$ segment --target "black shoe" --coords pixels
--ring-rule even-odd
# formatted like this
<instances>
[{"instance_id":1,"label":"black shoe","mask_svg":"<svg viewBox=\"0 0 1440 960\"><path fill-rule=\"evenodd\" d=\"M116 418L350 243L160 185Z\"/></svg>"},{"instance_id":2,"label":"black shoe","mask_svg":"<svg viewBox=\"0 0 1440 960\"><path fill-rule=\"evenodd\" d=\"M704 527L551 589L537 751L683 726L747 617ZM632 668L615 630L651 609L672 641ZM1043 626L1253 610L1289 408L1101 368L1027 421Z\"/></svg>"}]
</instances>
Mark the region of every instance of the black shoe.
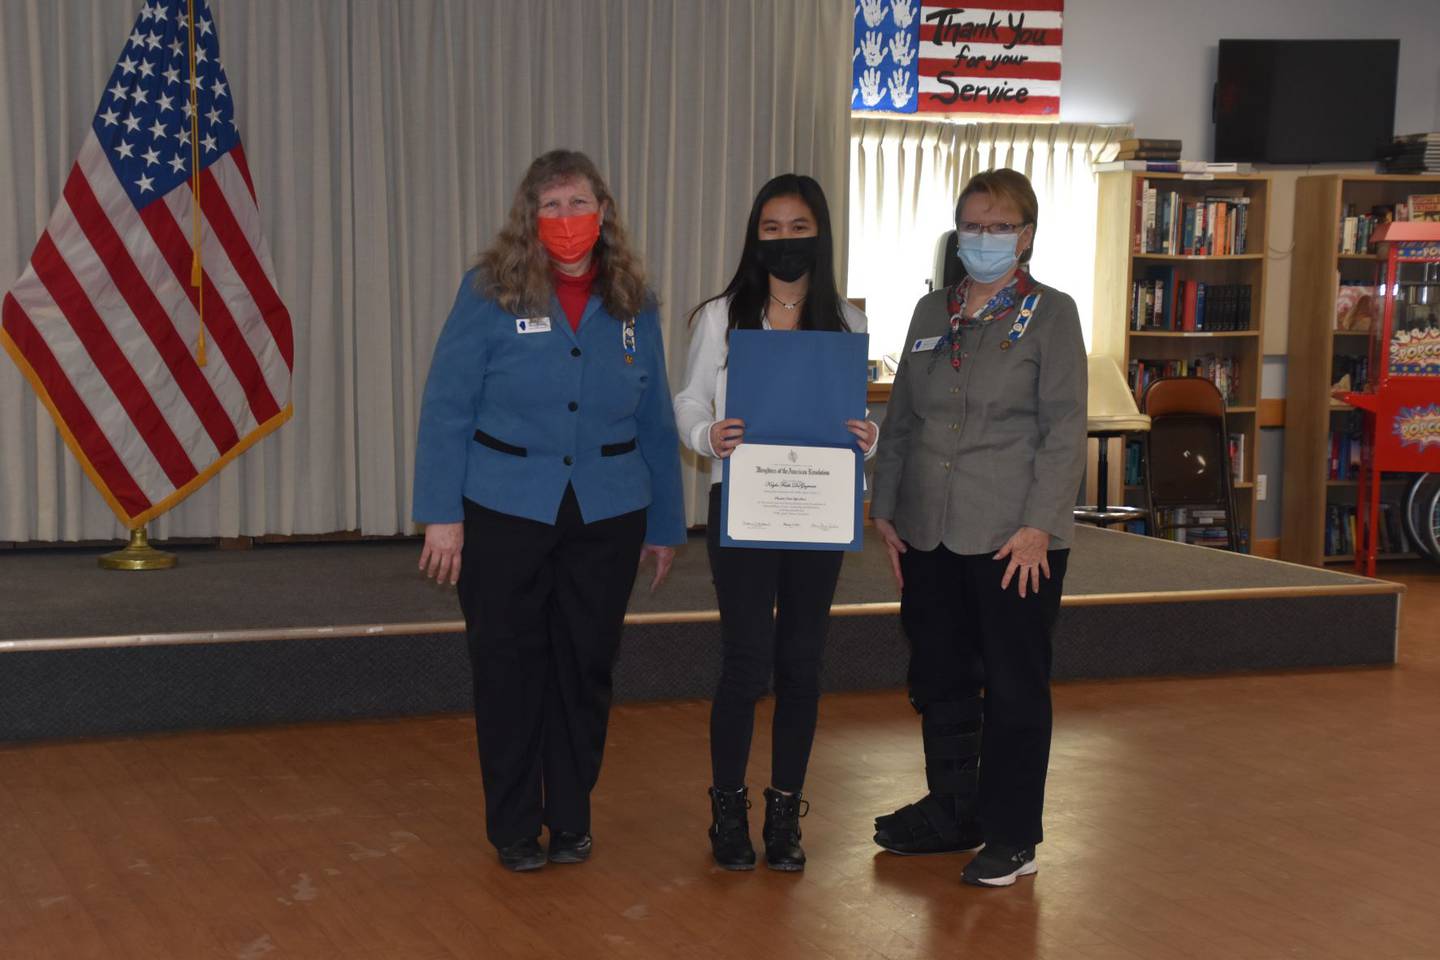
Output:
<instances>
[{"instance_id":1,"label":"black shoe","mask_svg":"<svg viewBox=\"0 0 1440 960\"><path fill-rule=\"evenodd\" d=\"M501 864L512 871L520 872L538 869L546 864L546 856L539 843L537 838L529 838L498 848L498 853Z\"/></svg>"},{"instance_id":2,"label":"black shoe","mask_svg":"<svg viewBox=\"0 0 1440 960\"><path fill-rule=\"evenodd\" d=\"M768 787L764 793L766 810L762 836L765 846L767 866L771 869L790 872L803 870L806 862L805 854L799 842L801 838L799 820L808 813L809 803L803 800L799 793L785 794Z\"/></svg>"},{"instance_id":3,"label":"black shoe","mask_svg":"<svg viewBox=\"0 0 1440 960\"><path fill-rule=\"evenodd\" d=\"M588 860L592 851L593 843L590 833L579 833L551 830L548 860L553 863L564 864L582 863Z\"/></svg>"},{"instance_id":4,"label":"black shoe","mask_svg":"<svg viewBox=\"0 0 1440 960\"><path fill-rule=\"evenodd\" d=\"M714 859L719 866L727 870L744 871L753 870L756 863L756 853L748 832L748 789L743 787L734 791L722 791L712 787L709 791L712 808L712 824L708 830Z\"/></svg>"},{"instance_id":5,"label":"black shoe","mask_svg":"<svg viewBox=\"0 0 1440 960\"><path fill-rule=\"evenodd\" d=\"M944 854L974 850L983 846L983 834L980 823L967 809L970 805L957 797L932 794L918 802L904 806L895 812L875 819L874 842L889 852L904 855Z\"/></svg>"},{"instance_id":6,"label":"black shoe","mask_svg":"<svg viewBox=\"0 0 1440 960\"><path fill-rule=\"evenodd\" d=\"M940 854L974 850L982 845L983 837L976 811L979 786L979 755L982 741L983 701L979 696L959 700L932 702L920 708L928 795L921 800L875 820L875 842L887 851L904 855Z\"/></svg>"},{"instance_id":7,"label":"black shoe","mask_svg":"<svg viewBox=\"0 0 1440 960\"><path fill-rule=\"evenodd\" d=\"M1019 848L988 844L963 870L962 879L965 883L978 886L1001 887L1013 885L1019 877L1036 874L1037 870L1034 847Z\"/></svg>"}]
</instances>

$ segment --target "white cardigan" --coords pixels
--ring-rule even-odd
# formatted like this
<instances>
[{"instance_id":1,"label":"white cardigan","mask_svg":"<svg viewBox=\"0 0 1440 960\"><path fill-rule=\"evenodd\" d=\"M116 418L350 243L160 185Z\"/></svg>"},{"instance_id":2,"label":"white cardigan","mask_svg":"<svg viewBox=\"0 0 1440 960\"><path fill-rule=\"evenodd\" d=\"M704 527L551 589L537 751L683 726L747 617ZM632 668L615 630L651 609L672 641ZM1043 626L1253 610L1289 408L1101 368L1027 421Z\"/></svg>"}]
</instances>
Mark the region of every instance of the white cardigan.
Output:
<instances>
[{"instance_id":1,"label":"white cardigan","mask_svg":"<svg viewBox=\"0 0 1440 960\"><path fill-rule=\"evenodd\" d=\"M725 418L728 344L727 337L729 299L709 301L696 315L690 343L685 386L674 398L674 409L680 438L688 447L701 456L712 458L711 483L720 483L723 476L723 460L716 458L709 439L711 426ZM867 323L865 314L847 302L842 304L850 332L866 333ZM864 456L867 460L874 456L878 445L878 426L877 441Z\"/></svg>"}]
</instances>

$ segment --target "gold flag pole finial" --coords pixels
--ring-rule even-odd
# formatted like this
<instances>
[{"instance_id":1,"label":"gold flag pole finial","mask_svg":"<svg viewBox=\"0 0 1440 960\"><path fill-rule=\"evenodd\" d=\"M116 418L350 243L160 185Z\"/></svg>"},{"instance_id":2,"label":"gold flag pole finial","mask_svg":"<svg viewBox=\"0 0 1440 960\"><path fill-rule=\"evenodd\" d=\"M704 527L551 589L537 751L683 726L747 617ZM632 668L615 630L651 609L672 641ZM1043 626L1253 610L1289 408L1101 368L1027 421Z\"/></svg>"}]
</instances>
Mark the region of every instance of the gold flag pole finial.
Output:
<instances>
[{"instance_id":1,"label":"gold flag pole finial","mask_svg":"<svg viewBox=\"0 0 1440 960\"><path fill-rule=\"evenodd\" d=\"M196 23L195 0L188 0L189 14L187 27L189 58L189 99L191 110L192 187L193 223L193 238L191 284L196 290L196 301L198 325L198 339L196 353L197 366L206 367L206 345L203 312L203 271L201 253L202 226L201 191L201 166L198 100L198 78L196 68Z\"/></svg>"},{"instance_id":2,"label":"gold flag pole finial","mask_svg":"<svg viewBox=\"0 0 1440 960\"><path fill-rule=\"evenodd\" d=\"M100 556L98 563L102 569L138 571L174 568L178 559L175 554L158 550L151 546L148 540L146 529L143 525L130 531L129 543L125 548Z\"/></svg>"}]
</instances>

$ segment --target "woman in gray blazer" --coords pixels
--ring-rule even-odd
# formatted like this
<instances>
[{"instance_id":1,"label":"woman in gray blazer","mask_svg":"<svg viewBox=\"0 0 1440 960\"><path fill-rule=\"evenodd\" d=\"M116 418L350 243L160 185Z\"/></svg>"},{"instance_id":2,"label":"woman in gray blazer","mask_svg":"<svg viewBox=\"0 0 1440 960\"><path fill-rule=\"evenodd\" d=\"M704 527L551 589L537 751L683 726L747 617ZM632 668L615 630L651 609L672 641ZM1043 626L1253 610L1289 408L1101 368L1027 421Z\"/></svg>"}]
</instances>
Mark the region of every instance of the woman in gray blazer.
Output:
<instances>
[{"instance_id":1,"label":"woman in gray blazer","mask_svg":"<svg viewBox=\"0 0 1440 960\"><path fill-rule=\"evenodd\" d=\"M870 515L888 549L901 595L901 617L912 648L909 697L922 718L928 795L876 821L876 843L906 855L984 848L963 870L966 883L1003 887L1035 871L1051 733L1051 634L1059 607L1085 453L1086 356L1077 310L1070 296L1035 281L1027 271L1039 210L1031 183L1016 170L1000 169L972 177L955 208L959 253L968 276L956 285L927 294L916 305L885 421L887 444L880 445Z\"/></svg>"}]
</instances>

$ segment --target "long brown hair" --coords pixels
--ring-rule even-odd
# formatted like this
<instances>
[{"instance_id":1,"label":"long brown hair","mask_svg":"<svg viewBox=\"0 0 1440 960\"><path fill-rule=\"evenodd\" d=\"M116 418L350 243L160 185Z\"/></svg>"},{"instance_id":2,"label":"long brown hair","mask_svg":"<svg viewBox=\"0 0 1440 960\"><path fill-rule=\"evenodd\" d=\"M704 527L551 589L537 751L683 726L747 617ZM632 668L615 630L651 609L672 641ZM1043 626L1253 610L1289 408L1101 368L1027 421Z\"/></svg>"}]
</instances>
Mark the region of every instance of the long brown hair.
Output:
<instances>
[{"instance_id":1,"label":"long brown hair","mask_svg":"<svg viewBox=\"0 0 1440 960\"><path fill-rule=\"evenodd\" d=\"M533 161L517 189L505 224L490 246L478 258L480 288L511 314L541 313L548 308L552 294L551 261L537 234L538 194L555 184L580 177L587 179L604 212L600 238L593 252L598 267L593 288L608 312L621 320L639 314L652 298L647 289L641 260L630 248L627 234L620 220L613 197L593 161L583 152L553 149Z\"/></svg>"}]
</instances>

